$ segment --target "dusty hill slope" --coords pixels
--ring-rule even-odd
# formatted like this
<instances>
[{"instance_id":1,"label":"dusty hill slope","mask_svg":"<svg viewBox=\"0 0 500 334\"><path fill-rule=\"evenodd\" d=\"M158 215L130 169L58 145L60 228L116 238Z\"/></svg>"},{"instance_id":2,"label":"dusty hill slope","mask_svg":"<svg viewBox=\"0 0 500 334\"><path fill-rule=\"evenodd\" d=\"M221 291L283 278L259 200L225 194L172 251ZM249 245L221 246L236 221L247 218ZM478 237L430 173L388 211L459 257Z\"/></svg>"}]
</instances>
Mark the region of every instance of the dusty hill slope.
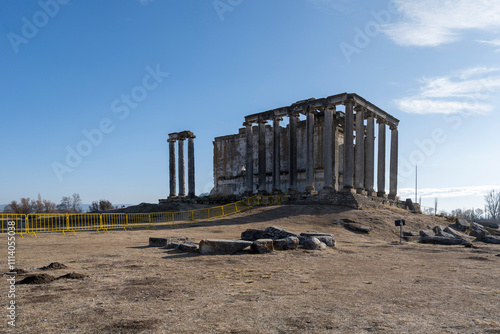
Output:
<instances>
[{"instance_id":1,"label":"dusty hill slope","mask_svg":"<svg viewBox=\"0 0 500 334\"><path fill-rule=\"evenodd\" d=\"M38 269L54 261L66 264L69 268L50 271L50 276L59 277L71 272L83 274L85 279L58 279L46 284L16 286L17 332L33 333L342 333L499 333L500 273L500 245L480 244L478 249L410 243L393 244L399 237L393 223L394 219L406 219L410 231L445 223L442 219L412 214L406 211L389 207L358 210L322 205L284 205L258 208L226 218L170 228L145 229L132 231L81 232L71 235L41 234L36 238L18 238L16 254L19 267L31 273L47 273ZM148 237L189 236L198 241L203 238L237 239L246 228L262 228L269 226L278 226L294 232L313 230L334 233L338 246L321 251L296 250L259 254L244 253L233 255L205 256L148 246ZM350 232L333 221L347 218L373 228L373 233L367 235ZM7 330L4 321L0 326L0 332Z\"/></svg>"}]
</instances>

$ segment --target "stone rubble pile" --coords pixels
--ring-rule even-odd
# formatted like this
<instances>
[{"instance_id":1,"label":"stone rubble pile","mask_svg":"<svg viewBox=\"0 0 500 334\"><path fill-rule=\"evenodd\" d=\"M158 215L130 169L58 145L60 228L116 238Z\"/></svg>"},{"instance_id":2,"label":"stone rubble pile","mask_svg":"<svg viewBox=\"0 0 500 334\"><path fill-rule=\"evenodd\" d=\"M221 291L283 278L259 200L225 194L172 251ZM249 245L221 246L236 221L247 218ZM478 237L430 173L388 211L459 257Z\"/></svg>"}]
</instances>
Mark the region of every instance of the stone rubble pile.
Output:
<instances>
[{"instance_id":1,"label":"stone rubble pile","mask_svg":"<svg viewBox=\"0 0 500 334\"><path fill-rule=\"evenodd\" d=\"M304 249L315 250L322 250L328 247L333 247L337 244L332 234L324 233L313 231L304 232L299 235L281 228L271 226L263 230L253 229L248 229L241 234L241 240L205 239L201 240L199 244L191 241L191 238L185 237L150 238L149 245L155 247L174 248L184 252L199 253L203 255L213 255L232 254L243 251L248 248L255 253L263 254L272 252L276 250L291 250L296 249L301 245Z\"/></svg>"},{"instance_id":2,"label":"stone rubble pile","mask_svg":"<svg viewBox=\"0 0 500 334\"><path fill-rule=\"evenodd\" d=\"M405 232L403 233L405 241L417 241L421 243L452 245L464 245L468 247L472 247L472 242L481 242L495 244L500 244L500 230L492 228L476 223L469 223L464 219L457 219L455 223L444 228L440 225L436 226L431 230L422 230L418 232Z\"/></svg>"}]
</instances>

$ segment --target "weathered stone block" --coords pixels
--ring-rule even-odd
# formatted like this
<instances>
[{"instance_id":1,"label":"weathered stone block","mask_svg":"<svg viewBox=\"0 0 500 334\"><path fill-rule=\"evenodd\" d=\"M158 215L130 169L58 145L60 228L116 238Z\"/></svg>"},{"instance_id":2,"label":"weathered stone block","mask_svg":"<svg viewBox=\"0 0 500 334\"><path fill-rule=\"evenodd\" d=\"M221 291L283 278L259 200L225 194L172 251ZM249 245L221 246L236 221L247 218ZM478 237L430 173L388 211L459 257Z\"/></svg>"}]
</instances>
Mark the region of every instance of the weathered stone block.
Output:
<instances>
[{"instance_id":1,"label":"weathered stone block","mask_svg":"<svg viewBox=\"0 0 500 334\"><path fill-rule=\"evenodd\" d=\"M469 222L465 219L461 218L457 218L455 223L455 227L460 231L464 232L468 230L469 228Z\"/></svg>"},{"instance_id":2,"label":"weathered stone block","mask_svg":"<svg viewBox=\"0 0 500 334\"><path fill-rule=\"evenodd\" d=\"M497 222L485 220L484 220L476 222L479 224L485 227L494 228L496 229L500 227L500 226Z\"/></svg>"},{"instance_id":3,"label":"weathered stone block","mask_svg":"<svg viewBox=\"0 0 500 334\"><path fill-rule=\"evenodd\" d=\"M453 238L449 238L440 236L435 236L433 237L421 237L420 239L420 243L436 244L449 245L465 245L470 244L470 242L462 239Z\"/></svg>"},{"instance_id":4,"label":"weathered stone block","mask_svg":"<svg viewBox=\"0 0 500 334\"><path fill-rule=\"evenodd\" d=\"M493 244L500 244L500 237L496 236L485 236L480 240L483 242Z\"/></svg>"},{"instance_id":5,"label":"weathered stone block","mask_svg":"<svg viewBox=\"0 0 500 334\"><path fill-rule=\"evenodd\" d=\"M273 241L273 245L275 250L288 250L297 249L299 244L299 238L291 236L283 239L274 239Z\"/></svg>"},{"instance_id":6,"label":"weathered stone block","mask_svg":"<svg viewBox=\"0 0 500 334\"><path fill-rule=\"evenodd\" d=\"M267 234L264 230L254 229L247 229L247 230L241 233L241 238L242 240L253 241L260 239L264 239L267 238Z\"/></svg>"},{"instance_id":7,"label":"weathered stone block","mask_svg":"<svg viewBox=\"0 0 500 334\"><path fill-rule=\"evenodd\" d=\"M432 230L421 230L420 232L420 236L425 237L433 237L435 236L435 232Z\"/></svg>"},{"instance_id":8,"label":"weathered stone block","mask_svg":"<svg viewBox=\"0 0 500 334\"><path fill-rule=\"evenodd\" d=\"M324 236L333 237L333 235L328 233L324 233L315 231L307 231L309 232L304 232L300 233L300 236L309 237Z\"/></svg>"},{"instance_id":9,"label":"weathered stone block","mask_svg":"<svg viewBox=\"0 0 500 334\"><path fill-rule=\"evenodd\" d=\"M314 250L322 250L327 248L326 244L322 242L317 238L315 237L310 237L312 238L308 238L304 241L303 245L305 249Z\"/></svg>"},{"instance_id":10,"label":"weathered stone block","mask_svg":"<svg viewBox=\"0 0 500 334\"><path fill-rule=\"evenodd\" d=\"M365 233L367 234L371 232L372 228L366 226L349 223L344 223L343 225L345 228L354 232Z\"/></svg>"},{"instance_id":11,"label":"weathered stone block","mask_svg":"<svg viewBox=\"0 0 500 334\"><path fill-rule=\"evenodd\" d=\"M440 236L448 238L452 238L456 237L452 234L444 231L444 228L442 226L438 225L433 228L434 233L435 231L436 236Z\"/></svg>"},{"instance_id":12,"label":"weathered stone block","mask_svg":"<svg viewBox=\"0 0 500 334\"><path fill-rule=\"evenodd\" d=\"M194 253L198 253L199 251L199 245L198 243L190 242L183 242L185 243L181 243L178 247L178 250L186 252Z\"/></svg>"},{"instance_id":13,"label":"weathered stone block","mask_svg":"<svg viewBox=\"0 0 500 334\"><path fill-rule=\"evenodd\" d=\"M273 252L274 250L273 243L273 239L259 239L252 242L251 248L253 251L261 254Z\"/></svg>"},{"instance_id":14,"label":"weathered stone block","mask_svg":"<svg viewBox=\"0 0 500 334\"><path fill-rule=\"evenodd\" d=\"M337 244L336 243L335 239L331 236L315 236L319 241L323 243L327 246L329 247L333 247Z\"/></svg>"},{"instance_id":15,"label":"weathered stone block","mask_svg":"<svg viewBox=\"0 0 500 334\"><path fill-rule=\"evenodd\" d=\"M180 236L182 237L168 237L164 238L152 237L149 238L149 246L154 247L164 247L168 246L173 242L183 242L191 240L193 238L188 237L184 237Z\"/></svg>"},{"instance_id":16,"label":"weathered stone block","mask_svg":"<svg viewBox=\"0 0 500 334\"><path fill-rule=\"evenodd\" d=\"M271 226L266 228L265 231L268 237L272 239L278 239L285 238L291 236L296 236L298 235L294 233L281 228L279 228Z\"/></svg>"},{"instance_id":17,"label":"weathered stone block","mask_svg":"<svg viewBox=\"0 0 500 334\"><path fill-rule=\"evenodd\" d=\"M236 240L232 240L210 239L204 239L200 241L199 248L200 253L204 255L213 255L232 254L243 250L248 247L252 245L252 241Z\"/></svg>"},{"instance_id":18,"label":"weathered stone block","mask_svg":"<svg viewBox=\"0 0 500 334\"><path fill-rule=\"evenodd\" d=\"M489 233L483 226L476 223L471 223L470 226L470 230L469 234L474 237L476 237L479 239L480 239L488 235L489 235Z\"/></svg>"}]
</instances>

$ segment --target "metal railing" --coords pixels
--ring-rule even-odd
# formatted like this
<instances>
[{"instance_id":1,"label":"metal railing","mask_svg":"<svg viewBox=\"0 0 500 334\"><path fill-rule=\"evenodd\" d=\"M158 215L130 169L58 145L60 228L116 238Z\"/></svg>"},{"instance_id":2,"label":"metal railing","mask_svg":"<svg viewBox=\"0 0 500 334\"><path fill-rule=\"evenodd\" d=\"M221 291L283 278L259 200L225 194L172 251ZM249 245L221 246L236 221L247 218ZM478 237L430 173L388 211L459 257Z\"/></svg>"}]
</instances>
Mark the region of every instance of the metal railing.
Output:
<instances>
[{"instance_id":1,"label":"metal railing","mask_svg":"<svg viewBox=\"0 0 500 334\"><path fill-rule=\"evenodd\" d=\"M257 195L232 203L220 206L198 209L189 211L171 212L136 213L46 213L22 214L0 214L0 234L8 234L15 225L15 233L19 235L28 234L36 235L38 233L57 232L61 233L93 230L97 231L113 229L131 229L135 227L150 227L181 224L222 217L248 210L255 206L274 205L287 201L287 194L277 195Z\"/></svg>"}]
</instances>

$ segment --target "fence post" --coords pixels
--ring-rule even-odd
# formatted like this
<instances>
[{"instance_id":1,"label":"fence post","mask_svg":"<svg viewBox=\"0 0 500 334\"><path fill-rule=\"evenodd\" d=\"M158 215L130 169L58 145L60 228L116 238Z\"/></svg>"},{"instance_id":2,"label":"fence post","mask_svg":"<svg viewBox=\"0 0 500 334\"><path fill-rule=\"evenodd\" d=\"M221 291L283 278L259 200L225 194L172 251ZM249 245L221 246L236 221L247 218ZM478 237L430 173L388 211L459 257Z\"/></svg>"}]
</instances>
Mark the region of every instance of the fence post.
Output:
<instances>
[{"instance_id":1,"label":"fence post","mask_svg":"<svg viewBox=\"0 0 500 334\"><path fill-rule=\"evenodd\" d=\"M69 230L69 213L66 213L66 230Z\"/></svg>"},{"instance_id":2,"label":"fence post","mask_svg":"<svg viewBox=\"0 0 500 334\"><path fill-rule=\"evenodd\" d=\"M127 213L125 214L126 218L126 230L128 227L128 214Z\"/></svg>"},{"instance_id":3,"label":"fence post","mask_svg":"<svg viewBox=\"0 0 500 334\"><path fill-rule=\"evenodd\" d=\"M28 215L24 215L25 217L25 227L26 233L29 233L29 222Z\"/></svg>"},{"instance_id":4,"label":"fence post","mask_svg":"<svg viewBox=\"0 0 500 334\"><path fill-rule=\"evenodd\" d=\"M191 213L191 221L194 222L194 210L192 210Z\"/></svg>"},{"instance_id":5,"label":"fence post","mask_svg":"<svg viewBox=\"0 0 500 334\"><path fill-rule=\"evenodd\" d=\"M150 213L148 213L148 217L149 225L151 226L152 225L151 221L151 217Z\"/></svg>"},{"instance_id":6,"label":"fence post","mask_svg":"<svg viewBox=\"0 0 500 334\"><path fill-rule=\"evenodd\" d=\"M102 214L99 215L100 221L100 229L103 229L103 223Z\"/></svg>"},{"instance_id":7,"label":"fence post","mask_svg":"<svg viewBox=\"0 0 500 334\"><path fill-rule=\"evenodd\" d=\"M226 216L224 214L224 206L221 206L222 216Z\"/></svg>"}]
</instances>

